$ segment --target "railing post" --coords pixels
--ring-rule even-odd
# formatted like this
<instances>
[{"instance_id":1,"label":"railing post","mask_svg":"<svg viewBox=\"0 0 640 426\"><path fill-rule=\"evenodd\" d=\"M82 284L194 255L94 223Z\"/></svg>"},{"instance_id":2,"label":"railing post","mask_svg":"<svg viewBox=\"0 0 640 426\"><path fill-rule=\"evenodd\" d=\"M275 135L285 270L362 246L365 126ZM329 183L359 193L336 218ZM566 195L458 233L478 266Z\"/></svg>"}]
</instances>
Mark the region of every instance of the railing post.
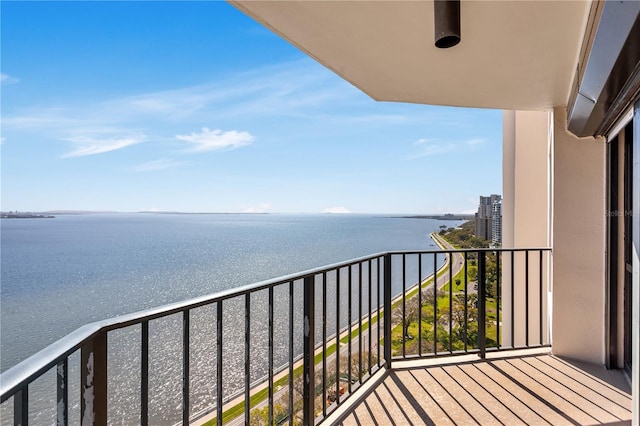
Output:
<instances>
[{"instance_id":1,"label":"railing post","mask_svg":"<svg viewBox=\"0 0 640 426\"><path fill-rule=\"evenodd\" d=\"M56 371L57 383L57 405L56 426L68 426L68 360L66 357L58 363Z\"/></svg>"},{"instance_id":2,"label":"railing post","mask_svg":"<svg viewBox=\"0 0 640 426\"><path fill-rule=\"evenodd\" d=\"M392 319L391 294L391 254L385 254L383 263L384 267L384 290L383 288L384 297L384 346L385 368L390 369L391 367L391 356L392 350L391 339L391 323Z\"/></svg>"},{"instance_id":3,"label":"railing post","mask_svg":"<svg viewBox=\"0 0 640 426\"><path fill-rule=\"evenodd\" d=\"M245 328L244 351L244 396L245 400L244 405L244 418L245 424L250 424L250 397L251 371L250 364L251 324L250 311L251 313L251 293L245 293L245 308L244 312L245 316L244 322Z\"/></svg>"},{"instance_id":4,"label":"railing post","mask_svg":"<svg viewBox=\"0 0 640 426\"><path fill-rule=\"evenodd\" d=\"M269 425L273 425L274 409L274 365L274 289L271 285L268 290L268 305L269 303L268 312L268 419ZM312 344L312 355L314 346ZM312 360L313 362L313 355Z\"/></svg>"},{"instance_id":5,"label":"railing post","mask_svg":"<svg viewBox=\"0 0 640 426\"><path fill-rule=\"evenodd\" d=\"M107 336L106 332L100 332L91 340L81 347L81 378L82 382L81 409L81 422L82 426L96 425L107 425Z\"/></svg>"},{"instance_id":6,"label":"railing post","mask_svg":"<svg viewBox=\"0 0 640 426\"><path fill-rule=\"evenodd\" d=\"M183 311L183 344L182 351L183 349L182 394L182 425L189 425L190 409L190 350L190 311L187 309Z\"/></svg>"},{"instance_id":7,"label":"railing post","mask_svg":"<svg viewBox=\"0 0 640 426\"><path fill-rule=\"evenodd\" d=\"M303 425L313 425L315 421L314 398L315 400L315 376L314 378L315 369L314 351L315 345L314 337L315 323L315 300L314 275L304 277L304 302L303 311L304 323L303 368L304 372L303 389Z\"/></svg>"},{"instance_id":8,"label":"railing post","mask_svg":"<svg viewBox=\"0 0 640 426\"><path fill-rule=\"evenodd\" d=\"M28 426L28 385L19 390L13 397L14 405L14 425L19 426Z\"/></svg>"},{"instance_id":9,"label":"railing post","mask_svg":"<svg viewBox=\"0 0 640 426\"><path fill-rule=\"evenodd\" d=\"M480 351L480 358L484 359L486 355L486 257L486 253L483 251L478 251L478 274L477 272L478 287L478 347Z\"/></svg>"},{"instance_id":10,"label":"railing post","mask_svg":"<svg viewBox=\"0 0 640 426\"><path fill-rule=\"evenodd\" d=\"M223 398L224 394L223 383L223 307L223 300L217 301L216 314L216 327L217 331L216 336L216 358L217 372L216 383L217 381L216 390L216 422L218 426L222 426L223 422Z\"/></svg>"},{"instance_id":11,"label":"railing post","mask_svg":"<svg viewBox=\"0 0 640 426\"><path fill-rule=\"evenodd\" d=\"M148 411L149 389L149 320L144 320L141 324L141 367L140 406L140 414L141 412L140 422L141 426L148 426Z\"/></svg>"}]
</instances>

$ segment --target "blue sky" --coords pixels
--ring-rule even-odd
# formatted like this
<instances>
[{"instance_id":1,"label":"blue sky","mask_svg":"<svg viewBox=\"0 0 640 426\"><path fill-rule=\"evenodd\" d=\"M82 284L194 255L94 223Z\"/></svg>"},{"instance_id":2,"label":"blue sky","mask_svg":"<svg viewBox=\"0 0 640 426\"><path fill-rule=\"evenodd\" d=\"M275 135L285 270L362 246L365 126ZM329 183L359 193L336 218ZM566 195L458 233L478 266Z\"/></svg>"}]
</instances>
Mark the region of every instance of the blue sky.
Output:
<instances>
[{"instance_id":1,"label":"blue sky","mask_svg":"<svg viewBox=\"0 0 640 426\"><path fill-rule=\"evenodd\" d=\"M127 211L160 210L199 212L301 212L348 211L356 213L434 213L474 211L480 194L501 193L501 111L376 102L262 26L224 2L0 2L1 10L2 210L41 211L60 209Z\"/></svg>"}]
</instances>

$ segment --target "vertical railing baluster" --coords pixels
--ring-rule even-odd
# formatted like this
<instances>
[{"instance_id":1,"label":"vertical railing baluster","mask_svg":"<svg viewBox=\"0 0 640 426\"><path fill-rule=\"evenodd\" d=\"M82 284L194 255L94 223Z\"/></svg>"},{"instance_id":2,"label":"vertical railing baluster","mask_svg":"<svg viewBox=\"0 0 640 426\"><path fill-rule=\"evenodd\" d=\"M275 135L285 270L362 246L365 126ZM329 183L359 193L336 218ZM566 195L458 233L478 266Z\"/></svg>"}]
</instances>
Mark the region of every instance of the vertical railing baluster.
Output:
<instances>
[{"instance_id":1,"label":"vertical railing baluster","mask_svg":"<svg viewBox=\"0 0 640 426\"><path fill-rule=\"evenodd\" d=\"M437 302L437 294L438 290L437 285L437 254L433 252L433 352L435 356L437 353L437 315L438 311Z\"/></svg>"},{"instance_id":2,"label":"vertical railing baluster","mask_svg":"<svg viewBox=\"0 0 640 426\"><path fill-rule=\"evenodd\" d=\"M368 359L368 374L371 375L372 371L372 329L371 331L372 323L372 259L369 259L368 264L368 300L369 304L368 313Z\"/></svg>"},{"instance_id":3,"label":"vertical railing baluster","mask_svg":"<svg viewBox=\"0 0 640 426\"><path fill-rule=\"evenodd\" d=\"M453 325L453 319L452 321L453 311L453 278L452 273L454 264L453 257L453 252L448 252L449 260L449 318L449 352L452 353Z\"/></svg>"},{"instance_id":4,"label":"vertical railing baluster","mask_svg":"<svg viewBox=\"0 0 640 426\"><path fill-rule=\"evenodd\" d=\"M140 392L141 404L140 408L141 412L141 426L148 426L149 376L149 320L144 320L141 324L141 385Z\"/></svg>"},{"instance_id":5,"label":"vertical railing baluster","mask_svg":"<svg viewBox=\"0 0 640 426\"><path fill-rule=\"evenodd\" d=\"M478 251L478 275L477 273L478 284L478 346L480 353L480 357L484 360L486 352L486 259L484 251Z\"/></svg>"},{"instance_id":6,"label":"vertical railing baluster","mask_svg":"<svg viewBox=\"0 0 640 426\"><path fill-rule=\"evenodd\" d=\"M274 407L274 391L273 387L274 369L274 287L270 286L268 290L268 417L269 425L273 425Z\"/></svg>"},{"instance_id":7,"label":"vertical railing baluster","mask_svg":"<svg viewBox=\"0 0 640 426\"><path fill-rule=\"evenodd\" d=\"M340 298L341 292L340 288L341 276L341 271L339 267L336 270L336 356L336 403L339 404L340 402L340 336Z\"/></svg>"},{"instance_id":8,"label":"vertical railing baluster","mask_svg":"<svg viewBox=\"0 0 640 426\"><path fill-rule=\"evenodd\" d=\"M529 250L526 250L525 253L525 311L525 346L529 348Z\"/></svg>"},{"instance_id":9,"label":"vertical railing baluster","mask_svg":"<svg viewBox=\"0 0 640 426\"><path fill-rule=\"evenodd\" d=\"M81 393L81 424L95 424L102 425L107 423L107 332L99 332L94 338L83 345L81 349L81 378L82 382Z\"/></svg>"},{"instance_id":10,"label":"vertical railing baluster","mask_svg":"<svg viewBox=\"0 0 640 426\"><path fill-rule=\"evenodd\" d=\"M391 300L391 254L384 254L384 286L383 290L384 292L384 346L385 368L391 369L392 354L391 333L392 335Z\"/></svg>"},{"instance_id":11,"label":"vertical railing baluster","mask_svg":"<svg viewBox=\"0 0 640 426\"><path fill-rule=\"evenodd\" d=\"M28 426L28 384L21 389L15 393L13 397L14 413L14 425L19 426Z\"/></svg>"},{"instance_id":12,"label":"vertical railing baluster","mask_svg":"<svg viewBox=\"0 0 640 426\"><path fill-rule=\"evenodd\" d=\"M511 304L510 308L511 312L511 348L515 350L515 327L516 323L515 318L515 306L514 308L515 298L514 294L515 290L515 250L511 249L511 255L510 282L511 288L510 296L511 300Z\"/></svg>"},{"instance_id":13,"label":"vertical railing baluster","mask_svg":"<svg viewBox=\"0 0 640 426\"><path fill-rule=\"evenodd\" d=\"M183 425L189 425L190 402L189 398L190 386L190 382L189 378L190 372L190 353L189 349L190 331L190 311L187 309L183 311L183 370L182 397L183 401L182 418Z\"/></svg>"},{"instance_id":14,"label":"vertical railing baluster","mask_svg":"<svg viewBox=\"0 0 640 426\"><path fill-rule=\"evenodd\" d=\"M467 352L468 350L468 339L469 335L468 330L469 332L468 325L468 252L465 251L464 254L464 351Z\"/></svg>"},{"instance_id":15,"label":"vertical railing baluster","mask_svg":"<svg viewBox=\"0 0 640 426\"><path fill-rule=\"evenodd\" d=\"M362 335L362 264L360 261L358 264L358 322L358 373L359 383L362 384L362 352L363 348Z\"/></svg>"},{"instance_id":16,"label":"vertical railing baluster","mask_svg":"<svg viewBox=\"0 0 640 426\"><path fill-rule=\"evenodd\" d=\"M347 361L348 392L350 395L352 390L352 373L351 375L352 367L352 290L352 265L348 265L348 327L347 352L348 356Z\"/></svg>"},{"instance_id":17,"label":"vertical railing baluster","mask_svg":"<svg viewBox=\"0 0 640 426\"><path fill-rule=\"evenodd\" d=\"M377 364L379 368L382 362L381 351L381 326L382 328L381 319L381 308L383 305L382 300L381 288L383 283L381 278L382 274L382 265L381 261L382 257L378 257L377 260L377 328L377 344L376 342L377 350Z\"/></svg>"},{"instance_id":18,"label":"vertical railing baluster","mask_svg":"<svg viewBox=\"0 0 640 426\"><path fill-rule=\"evenodd\" d=\"M250 353L251 331L251 293L245 293L245 309L244 316L245 328L244 351L244 418L245 424L250 424L250 411L251 407L250 398L251 370L250 371L251 361Z\"/></svg>"},{"instance_id":19,"label":"vertical railing baluster","mask_svg":"<svg viewBox=\"0 0 640 426\"><path fill-rule=\"evenodd\" d=\"M541 249L539 252L539 324L540 328L539 335L539 341L540 345L543 345L543 252Z\"/></svg>"},{"instance_id":20,"label":"vertical railing baluster","mask_svg":"<svg viewBox=\"0 0 640 426\"><path fill-rule=\"evenodd\" d=\"M290 281L289 284L289 396L289 416L290 424L293 424L294 412L294 281Z\"/></svg>"},{"instance_id":21,"label":"vertical railing baluster","mask_svg":"<svg viewBox=\"0 0 640 426\"><path fill-rule=\"evenodd\" d=\"M405 331L406 311L406 257L403 252L401 259L402 259L402 312L401 331L402 329L402 357L406 359L406 335Z\"/></svg>"},{"instance_id":22,"label":"vertical railing baluster","mask_svg":"<svg viewBox=\"0 0 640 426\"><path fill-rule=\"evenodd\" d=\"M420 252L418 255L418 355L422 357L422 255Z\"/></svg>"},{"instance_id":23,"label":"vertical railing baluster","mask_svg":"<svg viewBox=\"0 0 640 426\"><path fill-rule=\"evenodd\" d=\"M322 272L322 292L323 298L322 309L322 385L323 403L322 407L323 411L323 417L326 417L327 401L327 388L326 384L327 380L327 367L326 363L327 359L326 352L327 330L326 328L327 318L327 287L326 272Z\"/></svg>"},{"instance_id":24,"label":"vertical railing baluster","mask_svg":"<svg viewBox=\"0 0 640 426\"><path fill-rule=\"evenodd\" d=\"M496 252L496 302L495 300L496 308L496 345L498 349L501 349L501 338L500 334L502 314L501 291L501 258L502 252L498 250Z\"/></svg>"},{"instance_id":25,"label":"vertical railing baluster","mask_svg":"<svg viewBox=\"0 0 640 426\"><path fill-rule=\"evenodd\" d=\"M315 343L314 339L315 329L315 297L314 276L305 276L304 281L304 349L303 368L304 372L303 381L304 385L303 396L303 425L313 425L315 418L314 404L315 394L315 370L314 353Z\"/></svg>"},{"instance_id":26,"label":"vertical railing baluster","mask_svg":"<svg viewBox=\"0 0 640 426\"><path fill-rule=\"evenodd\" d=\"M217 359L216 357L217 365L217 391L216 395L217 403L217 425L222 426L223 422L223 302L222 300L218 302L216 311L217 317L216 325L217 329Z\"/></svg>"},{"instance_id":27,"label":"vertical railing baluster","mask_svg":"<svg viewBox=\"0 0 640 426\"><path fill-rule=\"evenodd\" d=\"M57 426L68 426L68 357L64 357L57 365L57 417L56 422Z\"/></svg>"}]
</instances>

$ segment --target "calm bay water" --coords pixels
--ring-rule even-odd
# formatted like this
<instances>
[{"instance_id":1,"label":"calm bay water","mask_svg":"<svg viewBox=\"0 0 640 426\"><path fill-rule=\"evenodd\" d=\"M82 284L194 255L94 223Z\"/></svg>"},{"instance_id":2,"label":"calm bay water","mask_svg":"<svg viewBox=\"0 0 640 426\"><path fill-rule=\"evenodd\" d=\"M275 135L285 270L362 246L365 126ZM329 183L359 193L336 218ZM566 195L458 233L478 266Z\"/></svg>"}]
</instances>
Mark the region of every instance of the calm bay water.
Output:
<instances>
[{"instance_id":1,"label":"calm bay water","mask_svg":"<svg viewBox=\"0 0 640 426\"><path fill-rule=\"evenodd\" d=\"M441 225L456 226L458 222L356 215L218 215L114 214L110 215L61 215L54 219L29 219L1 220L1 229L1 367L3 371L86 323L211 293L279 276L387 250L436 249L428 235Z\"/></svg>"}]
</instances>

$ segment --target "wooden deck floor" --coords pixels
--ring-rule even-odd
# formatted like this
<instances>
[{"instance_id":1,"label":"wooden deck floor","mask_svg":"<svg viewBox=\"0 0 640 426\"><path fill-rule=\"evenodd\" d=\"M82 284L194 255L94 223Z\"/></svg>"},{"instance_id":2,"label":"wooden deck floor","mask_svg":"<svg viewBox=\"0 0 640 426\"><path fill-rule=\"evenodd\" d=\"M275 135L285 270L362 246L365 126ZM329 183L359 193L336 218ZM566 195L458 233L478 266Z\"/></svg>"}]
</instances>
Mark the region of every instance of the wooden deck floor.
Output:
<instances>
[{"instance_id":1,"label":"wooden deck floor","mask_svg":"<svg viewBox=\"0 0 640 426\"><path fill-rule=\"evenodd\" d=\"M621 372L607 370L603 367L571 362L549 355L523 357L461 363L441 366L402 368L391 371L376 385L364 393L339 421L345 425L515 425L521 424L536 425L596 425L631 424L631 389Z\"/></svg>"}]
</instances>

